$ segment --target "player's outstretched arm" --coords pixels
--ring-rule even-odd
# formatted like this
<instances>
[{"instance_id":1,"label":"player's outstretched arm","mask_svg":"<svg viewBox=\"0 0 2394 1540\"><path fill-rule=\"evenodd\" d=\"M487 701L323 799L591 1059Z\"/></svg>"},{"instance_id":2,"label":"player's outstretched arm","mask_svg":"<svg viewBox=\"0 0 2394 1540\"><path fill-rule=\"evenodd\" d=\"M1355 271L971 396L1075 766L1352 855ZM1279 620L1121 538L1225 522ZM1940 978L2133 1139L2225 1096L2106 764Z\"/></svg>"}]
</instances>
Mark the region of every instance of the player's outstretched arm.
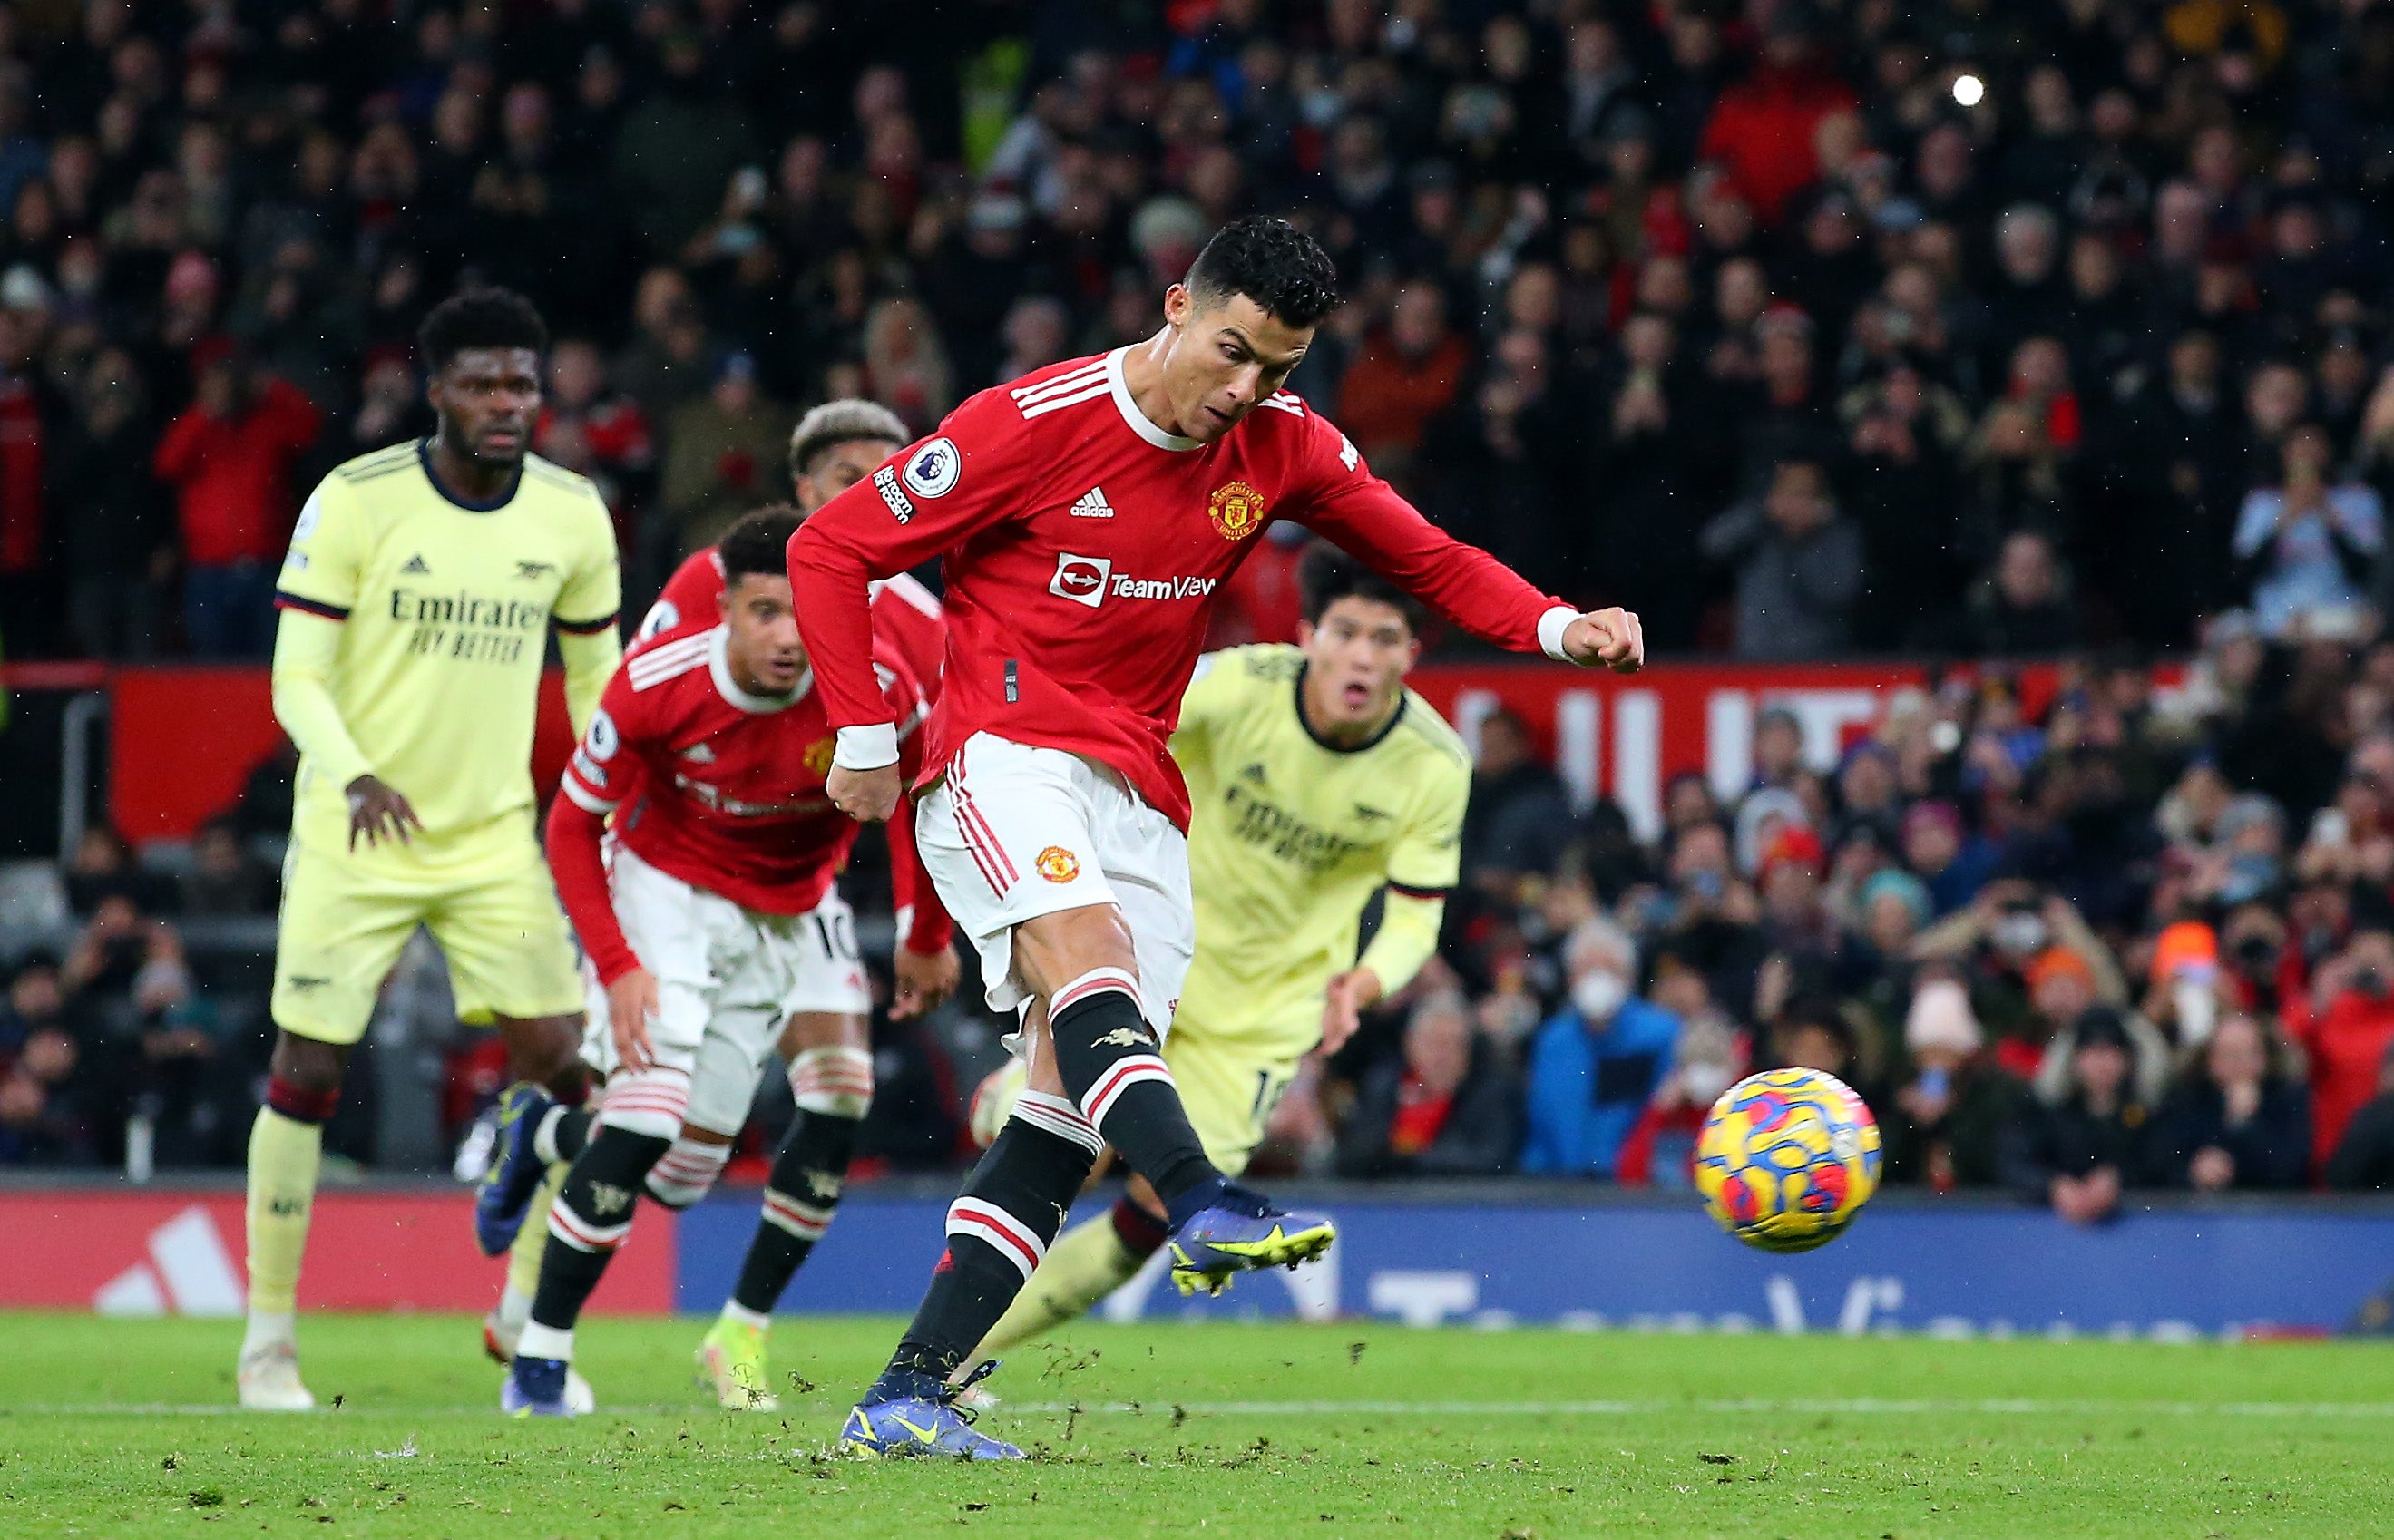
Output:
<instances>
[{"instance_id":1,"label":"player's outstretched arm","mask_svg":"<svg viewBox=\"0 0 2394 1540\"><path fill-rule=\"evenodd\" d=\"M1634 613L1615 608L1581 614L1575 608L1539 591L1488 553L1456 540L1435 525L1364 465L1349 441L1323 419L1309 415L1310 481L1300 490L1301 504L1286 513L1359 557L1474 635L1518 652L1541 652L1559 661L1630 673L1643 665L1642 631Z\"/></svg>"}]
</instances>

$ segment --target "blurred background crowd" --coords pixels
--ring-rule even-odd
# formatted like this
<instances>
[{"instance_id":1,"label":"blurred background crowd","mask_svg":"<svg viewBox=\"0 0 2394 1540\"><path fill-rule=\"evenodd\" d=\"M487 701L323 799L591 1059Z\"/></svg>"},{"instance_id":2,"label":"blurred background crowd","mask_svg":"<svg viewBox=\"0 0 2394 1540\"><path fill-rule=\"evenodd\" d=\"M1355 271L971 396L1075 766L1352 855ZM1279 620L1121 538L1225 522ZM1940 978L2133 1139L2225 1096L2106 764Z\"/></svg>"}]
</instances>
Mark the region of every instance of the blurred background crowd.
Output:
<instances>
[{"instance_id":1,"label":"blurred background crowd","mask_svg":"<svg viewBox=\"0 0 2394 1540\"><path fill-rule=\"evenodd\" d=\"M1433 518L1572 599L1637 607L1658 653L1786 661L1889 652L1969 660L1825 763L1766 712L1753 787L1674 783L1663 838L1640 844L1611 808L1577 809L1509 718L1482 728L1463 889L1432 973L1282 1109L1282 1166L1352 1174L1573 1172L1669 1184L1710 1095L1750 1065L1834 1067L1873 1101L1898 1183L2012 1189L2092 1219L2127 1188L2373 1185L2394 1166L2394 650L2375 641L2394 587L2383 512L2394 474L2386 196L2394 170L2394 8L2366 0L1177 0L383 4L375 0L25 0L0 12L0 641L12 658L261 658L272 640L268 596L299 496L328 466L428 428L410 338L424 309L463 283L503 282L536 296L558 334L539 452L599 481L616 516L633 614L679 557L783 485L781 447L805 406L858 393L925 428L967 393L1047 362L1138 339L1209 230L1237 212L1286 212L1331 247L1349 293L1293 382ZM272 913L273 768L189 849L136 854L97 831L56 872L54 944L13 949L0 1030L0 1162L235 1161L262 1030L240 969L214 988L178 931ZM953 1026L888 1033L882 1156L901 1165L950 1163L981 1039ZM494 1071L401 973L410 1070L452 1130ZM1241 575L1217 640L1285 636L1296 541L1273 541ZM2061 687L2025 691L2004 660L2059 656ZM402 1160L362 1125L360 1159Z\"/></svg>"}]
</instances>

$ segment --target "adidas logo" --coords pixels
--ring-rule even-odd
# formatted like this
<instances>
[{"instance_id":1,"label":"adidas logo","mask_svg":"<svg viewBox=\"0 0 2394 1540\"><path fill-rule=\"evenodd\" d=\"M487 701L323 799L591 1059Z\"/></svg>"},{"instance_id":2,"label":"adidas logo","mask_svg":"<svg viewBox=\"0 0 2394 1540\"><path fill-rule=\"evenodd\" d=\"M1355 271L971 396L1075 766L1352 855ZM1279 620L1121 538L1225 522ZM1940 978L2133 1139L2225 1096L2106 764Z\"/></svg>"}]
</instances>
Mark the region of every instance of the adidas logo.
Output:
<instances>
[{"instance_id":1,"label":"adidas logo","mask_svg":"<svg viewBox=\"0 0 2394 1540\"><path fill-rule=\"evenodd\" d=\"M99 1314L115 1316L157 1316L172 1312L191 1316L227 1318L242 1314L244 1297L241 1276L213 1218L206 1208L193 1204L151 1232L146 1244L147 1257L102 1284L93 1295L92 1306Z\"/></svg>"},{"instance_id":2,"label":"adidas logo","mask_svg":"<svg viewBox=\"0 0 2394 1540\"><path fill-rule=\"evenodd\" d=\"M429 568L420 553L413 556L401 569L402 575L428 575Z\"/></svg>"},{"instance_id":3,"label":"adidas logo","mask_svg":"<svg viewBox=\"0 0 2394 1540\"><path fill-rule=\"evenodd\" d=\"M1071 506L1070 513L1073 518L1111 519L1114 514L1100 487L1093 487Z\"/></svg>"},{"instance_id":4,"label":"adidas logo","mask_svg":"<svg viewBox=\"0 0 2394 1540\"><path fill-rule=\"evenodd\" d=\"M695 764L710 764L715 762L716 757L706 743L701 742L682 751L681 756L686 761Z\"/></svg>"},{"instance_id":5,"label":"adidas logo","mask_svg":"<svg viewBox=\"0 0 2394 1540\"><path fill-rule=\"evenodd\" d=\"M1267 782L1267 774L1264 767L1259 761L1246 765L1240 773L1241 778L1256 785L1264 785Z\"/></svg>"}]
</instances>

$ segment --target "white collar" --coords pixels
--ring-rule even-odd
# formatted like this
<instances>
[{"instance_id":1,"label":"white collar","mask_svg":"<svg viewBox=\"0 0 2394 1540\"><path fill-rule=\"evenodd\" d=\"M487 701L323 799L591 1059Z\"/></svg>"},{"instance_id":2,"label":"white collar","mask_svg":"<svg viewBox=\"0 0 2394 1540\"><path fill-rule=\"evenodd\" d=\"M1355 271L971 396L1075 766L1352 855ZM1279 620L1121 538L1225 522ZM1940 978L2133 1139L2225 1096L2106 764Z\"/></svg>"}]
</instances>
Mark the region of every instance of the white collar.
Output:
<instances>
[{"instance_id":1,"label":"white collar","mask_svg":"<svg viewBox=\"0 0 2394 1540\"><path fill-rule=\"evenodd\" d=\"M1200 441L1170 433L1156 425L1137 404L1125 382L1124 362L1129 349L1126 346L1106 355L1106 374L1112 398L1125 422L1146 441L1158 448L1175 452L1185 452L1204 447Z\"/></svg>"},{"instance_id":2,"label":"white collar","mask_svg":"<svg viewBox=\"0 0 2394 1540\"><path fill-rule=\"evenodd\" d=\"M760 695L743 689L736 681L728 665L729 625L720 625L711 633L708 652L709 670L714 683L722 698L744 712L760 715L777 712L799 702L811 688L811 668L803 671L791 691L782 695Z\"/></svg>"}]
</instances>

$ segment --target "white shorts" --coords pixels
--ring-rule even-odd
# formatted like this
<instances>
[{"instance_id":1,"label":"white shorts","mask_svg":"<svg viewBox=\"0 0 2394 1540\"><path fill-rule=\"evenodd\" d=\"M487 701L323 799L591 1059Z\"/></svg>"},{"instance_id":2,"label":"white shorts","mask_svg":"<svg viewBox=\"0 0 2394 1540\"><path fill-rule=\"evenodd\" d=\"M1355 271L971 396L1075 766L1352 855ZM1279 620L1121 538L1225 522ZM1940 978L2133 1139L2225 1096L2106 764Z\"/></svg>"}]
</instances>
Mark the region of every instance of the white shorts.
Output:
<instances>
[{"instance_id":1,"label":"white shorts","mask_svg":"<svg viewBox=\"0 0 2394 1540\"><path fill-rule=\"evenodd\" d=\"M1193 955L1194 924L1185 836L1167 818L1143 800L1113 769L1061 750L1024 745L981 731L962 745L940 783L916 804L915 836L922 860L955 922L977 947L990 1007L1016 1011L1032 997L1013 968L1012 928L1040 915L1092 905L1116 904L1131 932L1140 979L1143 1014L1160 1035L1167 1031Z\"/></svg>"},{"instance_id":2,"label":"white shorts","mask_svg":"<svg viewBox=\"0 0 2394 1540\"><path fill-rule=\"evenodd\" d=\"M612 853L611 889L614 911L632 950L657 981L659 1007L650 1030L657 1062L691 1073L687 1122L713 1132L735 1136L746 1121L763 1064L788 1017L796 1011L868 1015L872 995L856 947L850 909L835 888L805 915L780 915L753 911L667 875L617 845ZM583 1057L605 1076L616 1068L606 994L586 959L584 967L588 1020Z\"/></svg>"}]
</instances>

